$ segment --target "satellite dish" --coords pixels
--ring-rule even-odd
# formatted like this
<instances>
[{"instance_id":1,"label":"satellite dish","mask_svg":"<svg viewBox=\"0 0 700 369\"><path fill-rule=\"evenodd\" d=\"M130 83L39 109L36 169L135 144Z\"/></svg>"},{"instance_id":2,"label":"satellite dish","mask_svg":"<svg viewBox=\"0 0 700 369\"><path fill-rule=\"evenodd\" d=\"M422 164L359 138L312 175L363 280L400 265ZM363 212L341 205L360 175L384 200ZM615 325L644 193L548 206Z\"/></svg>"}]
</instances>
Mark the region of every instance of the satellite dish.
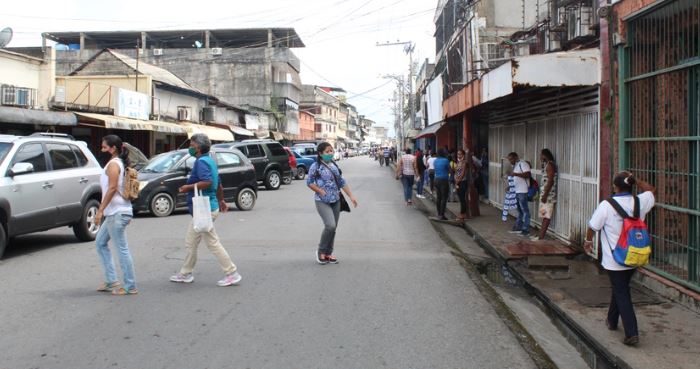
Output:
<instances>
[{"instance_id":1,"label":"satellite dish","mask_svg":"<svg viewBox=\"0 0 700 369\"><path fill-rule=\"evenodd\" d=\"M11 41L13 36L13 32L11 28L7 27L0 31L0 48L3 48L8 45L10 41Z\"/></svg>"}]
</instances>

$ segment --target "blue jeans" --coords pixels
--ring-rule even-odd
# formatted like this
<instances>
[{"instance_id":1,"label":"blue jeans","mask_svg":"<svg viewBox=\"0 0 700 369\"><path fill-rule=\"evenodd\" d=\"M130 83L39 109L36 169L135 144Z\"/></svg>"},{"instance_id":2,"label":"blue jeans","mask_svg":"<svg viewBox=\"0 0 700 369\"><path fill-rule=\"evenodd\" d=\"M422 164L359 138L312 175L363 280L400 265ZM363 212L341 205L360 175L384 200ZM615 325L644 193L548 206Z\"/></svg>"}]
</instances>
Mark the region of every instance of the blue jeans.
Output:
<instances>
[{"instance_id":1,"label":"blue jeans","mask_svg":"<svg viewBox=\"0 0 700 369\"><path fill-rule=\"evenodd\" d=\"M529 208L528 203L527 193L516 193L518 215L515 226L513 230L521 230L522 232L529 233L530 219L531 217Z\"/></svg>"},{"instance_id":2,"label":"blue jeans","mask_svg":"<svg viewBox=\"0 0 700 369\"><path fill-rule=\"evenodd\" d=\"M424 177L421 177L419 181L416 182L416 194L418 195L422 195L423 193L424 186L425 182Z\"/></svg>"},{"instance_id":3,"label":"blue jeans","mask_svg":"<svg viewBox=\"0 0 700 369\"><path fill-rule=\"evenodd\" d=\"M118 282L118 278L116 274L111 252L108 246L110 239L118 250L120 265L123 275L124 283L123 287L127 290L136 289L133 266L133 261L128 246L126 235L126 227L130 222L132 218L132 214L123 212L113 215L104 217L101 225L96 236L96 248L102 262L105 275L105 281L108 283Z\"/></svg>"},{"instance_id":4,"label":"blue jeans","mask_svg":"<svg viewBox=\"0 0 700 369\"><path fill-rule=\"evenodd\" d=\"M401 181L403 185L404 193L404 197L406 202L411 201L412 199L413 185L415 180L415 176L411 175L402 175L401 177Z\"/></svg>"}]
</instances>

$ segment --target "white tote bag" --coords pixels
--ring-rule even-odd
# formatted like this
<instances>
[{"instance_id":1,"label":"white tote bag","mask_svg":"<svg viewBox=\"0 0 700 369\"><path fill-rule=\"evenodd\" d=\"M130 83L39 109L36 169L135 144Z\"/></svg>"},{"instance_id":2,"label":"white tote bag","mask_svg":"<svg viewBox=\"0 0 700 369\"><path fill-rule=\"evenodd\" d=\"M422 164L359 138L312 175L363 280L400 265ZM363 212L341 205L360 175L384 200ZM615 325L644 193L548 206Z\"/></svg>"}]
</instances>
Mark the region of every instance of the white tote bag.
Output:
<instances>
[{"instance_id":1,"label":"white tote bag","mask_svg":"<svg viewBox=\"0 0 700 369\"><path fill-rule=\"evenodd\" d=\"M193 199L193 227L196 232L201 233L208 232L213 229L213 224L210 201L209 196L202 196L195 183L195 187Z\"/></svg>"}]
</instances>

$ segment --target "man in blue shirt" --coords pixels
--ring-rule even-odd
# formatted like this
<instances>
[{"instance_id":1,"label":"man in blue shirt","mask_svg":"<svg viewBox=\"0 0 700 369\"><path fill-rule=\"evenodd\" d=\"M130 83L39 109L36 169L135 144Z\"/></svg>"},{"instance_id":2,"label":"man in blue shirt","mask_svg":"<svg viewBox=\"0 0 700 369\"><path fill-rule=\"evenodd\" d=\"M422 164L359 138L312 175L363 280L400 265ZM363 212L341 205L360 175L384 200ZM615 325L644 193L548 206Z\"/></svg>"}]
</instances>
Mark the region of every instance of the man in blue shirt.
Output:
<instances>
[{"instance_id":1,"label":"man in blue shirt","mask_svg":"<svg viewBox=\"0 0 700 369\"><path fill-rule=\"evenodd\" d=\"M195 187L202 192L202 196L209 196L212 215L214 221L219 217L219 210L226 212L227 207L223 197L223 189L220 183L217 164L210 155L211 142L205 134L195 134L190 139L189 154L197 158L186 184L179 188L179 193L187 193L187 203L191 215L193 211L192 203ZM224 278L218 281L217 285L223 287L240 283L241 277L226 250L221 243L214 228L207 232L197 232L194 228L193 222L190 222L185 239L187 255L179 272L171 277L170 281L180 283L191 283L194 279L192 274L197 258L197 250L200 240L204 240L209 250L214 254L225 274Z\"/></svg>"},{"instance_id":2,"label":"man in blue shirt","mask_svg":"<svg viewBox=\"0 0 700 369\"><path fill-rule=\"evenodd\" d=\"M440 149L438 152L438 157L434 162L434 172L436 195L437 217L441 220L447 220L445 215L450 186L449 185L449 177L452 171L449 160L447 158L447 153L445 149Z\"/></svg>"}]
</instances>

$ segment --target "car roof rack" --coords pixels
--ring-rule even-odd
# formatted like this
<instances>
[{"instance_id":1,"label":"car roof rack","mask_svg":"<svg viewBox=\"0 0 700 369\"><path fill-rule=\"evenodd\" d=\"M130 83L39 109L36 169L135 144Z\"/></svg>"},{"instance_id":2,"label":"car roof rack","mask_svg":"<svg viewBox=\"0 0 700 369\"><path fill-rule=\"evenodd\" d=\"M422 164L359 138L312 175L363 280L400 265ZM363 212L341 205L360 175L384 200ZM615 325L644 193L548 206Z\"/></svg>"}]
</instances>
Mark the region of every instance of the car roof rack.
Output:
<instances>
[{"instance_id":1,"label":"car roof rack","mask_svg":"<svg viewBox=\"0 0 700 369\"><path fill-rule=\"evenodd\" d=\"M43 137L62 138L71 140L75 141L75 138L71 135L62 133L44 132L38 132L31 134L30 137L42 136Z\"/></svg>"}]
</instances>

